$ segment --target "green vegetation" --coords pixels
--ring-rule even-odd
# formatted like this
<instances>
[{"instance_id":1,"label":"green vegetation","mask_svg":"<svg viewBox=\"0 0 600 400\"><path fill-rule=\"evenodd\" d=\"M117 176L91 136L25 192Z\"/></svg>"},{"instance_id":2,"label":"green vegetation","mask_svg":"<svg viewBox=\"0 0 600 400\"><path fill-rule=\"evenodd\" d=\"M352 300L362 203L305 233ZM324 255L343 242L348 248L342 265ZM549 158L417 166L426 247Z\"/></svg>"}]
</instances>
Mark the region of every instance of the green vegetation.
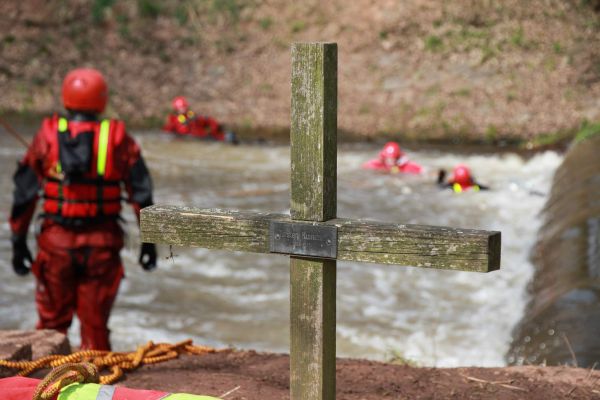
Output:
<instances>
[{"instance_id":1,"label":"green vegetation","mask_svg":"<svg viewBox=\"0 0 600 400\"><path fill-rule=\"evenodd\" d=\"M575 142L581 142L592 137L600 134L600 122L590 123L586 121L583 123L582 127L576 135L575 138Z\"/></svg>"},{"instance_id":2,"label":"green vegetation","mask_svg":"<svg viewBox=\"0 0 600 400\"><path fill-rule=\"evenodd\" d=\"M140 16L147 18L156 19L160 15L162 10L160 2L156 0L138 0L137 5Z\"/></svg>"},{"instance_id":3,"label":"green vegetation","mask_svg":"<svg viewBox=\"0 0 600 400\"><path fill-rule=\"evenodd\" d=\"M510 36L510 42L514 45L518 47L523 47L525 42L523 29L524 28L520 27Z\"/></svg>"},{"instance_id":4,"label":"green vegetation","mask_svg":"<svg viewBox=\"0 0 600 400\"><path fill-rule=\"evenodd\" d=\"M358 112L362 115L370 113L371 109L368 104L364 104L363 102L360 107Z\"/></svg>"},{"instance_id":5,"label":"green vegetation","mask_svg":"<svg viewBox=\"0 0 600 400\"><path fill-rule=\"evenodd\" d=\"M560 42L553 42L553 49L554 53L558 54L562 54L564 53L564 49Z\"/></svg>"},{"instance_id":6,"label":"green vegetation","mask_svg":"<svg viewBox=\"0 0 600 400\"><path fill-rule=\"evenodd\" d=\"M161 16L173 18L183 27L191 21L199 24L207 21L214 22L226 19L228 23L236 23L240 20L242 11L246 7L253 4L250 0L187 0L173 1L147 0L135 0L135 11L138 17L150 19L155 19ZM113 15L117 18L122 17L130 19L136 18L131 14L130 7L125 6L125 2L118 2L114 0L92 0L90 9L93 21L98 24L104 22L108 15ZM261 26L270 25L269 19L265 19L260 22Z\"/></svg>"},{"instance_id":7,"label":"green vegetation","mask_svg":"<svg viewBox=\"0 0 600 400\"><path fill-rule=\"evenodd\" d=\"M556 57L551 57L553 56L546 58L545 58L543 62L543 65L546 70L550 72L556 70L557 66L557 62Z\"/></svg>"},{"instance_id":8,"label":"green vegetation","mask_svg":"<svg viewBox=\"0 0 600 400\"><path fill-rule=\"evenodd\" d=\"M491 124L487 126L485 133L485 141L489 143L495 143L498 137L498 132L499 134L498 128L493 124Z\"/></svg>"},{"instance_id":9,"label":"green vegetation","mask_svg":"<svg viewBox=\"0 0 600 400\"><path fill-rule=\"evenodd\" d=\"M118 31L121 36L125 39L127 39L131 38L131 32L129 26L129 18L125 15L117 15L116 18L118 27Z\"/></svg>"},{"instance_id":10,"label":"green vegetation","mask_svg":"<svg viewBox=\"0 0 600 400\"><path fill-rule=\"evenodd\" d=\"M484 25L481 26L461 25L457 27L452 25L450 30L448 30L442 35L430 35L425 40L425 49L434 52L469 52L475 49L481 50L481 54L480 65L495 57L502 52L502 46L501 42L494 41L494 37L489 27Z\"/></svg>"},{"instance_id":11,"label":"green vegetation","mask_svg":"<svg viewBox=\"0 0 600 400\"><path fill-rule=\"evenodd\" d=\"M531 149L556 145L569 142L573 138L574 134L574 130L562 130L554 132L541 133L536 136L522 145L528 149Z\"/></svg>"},{"instance_id":12,"label":"green vegetation","mask_svg":"<svg viewBox=\"0 0 600 400\"><path fill-rule=\"evenodd\" d=\"M471 93L471 90L468 88L461 88L457 90L452 92L451 94L454 96L463 97L469 97Z\"/></svg>"},{"instance_id":13,"label":"green vegetation","mask_svg":"<svg viewBox=\"0 0 600 400\"><path fill-rule=\"evenodd\" d=\"M187 7L181 4L176 7L176 8L174 12L174 15L180 25L182 26L186 25L189 19L189 15Z\"/></svg>"},{"instance_id":14,"label":"green vegetation","mask_svg":"<svg viewBox=\"0 0 600 400\"><path fill-rule=\"evenodd\" d=\"M92 6L91 12L94 23L99 23L103 22L105 14L105 9L112 7L116 0L94 0Z\"/></svg>"},{"instance_id":15,"label":"green vegetation","mask_svg":"<svg viewBox=\"0 0 600 400\"><path fill-rule=\"evenodd\" d=\"M242 129L245 130L251 130L255 128L255 122L253 116L249 115L245 115L242 119L240 124Z\"/></svg>"},{"instance_id":16,"label":"green vegetation","mask_svg":"<svg viewBox=\"0 0 600 400\"><path fill-rule=\"evenodd\" d=\"M432 52L437 52L442 50L444 44L442 39L438 36L434 35L431 35L425 38L424 46L425 44L425 49Z\"/></svg>"},{"instance_id":17,"label":"green vegetation","mask_svg":"<svg viewBox=\"0 0 600 400\"><path fill-rule=\"evenodd\" d=\"M436 83L426 88L425 93L423 93L427 96L435 96L440 94L441 90L442 89L440 84L438 83Z\"/></svg>"},{"instance_id":18,"label":"green vegetation","mask_svg":"<svg viewBox=\"0 0 600 400\"><path fill-rule=\"evenodd\" d=\"M18 110L20 114L28 114L32 113L33 105L34 104L33 93L25 83L19 82L16 88L21 95L22 101L22 105L19 110Z\"/></svg>"},{"instance_id":19,"label":"green vegetation","mask_svg":"<svg viewBox=\"0 0 600 400\"><path fill-rule=\"evenodd\" d=\"M389 352L389 356L388 354L386 362L393 364L413 367L417 367L419 366L417 362L408 358L407 358L398 350L394 349L390 351Z\"/></svg>"},{"instance_id":20,"label":"green vegetation","mask_svg":"<svg viewBox=\"0 0 600 400\"><path fill-rule=\"evenodd\" d=\"M291 27L291 32L293 33L297 33L303 31L306 27L306 22L301 20L296 20L292 22Z\"/></svg>"},{"instance_id":21,"label":"green vegetation","mask_svg":"<svg viewBox=\"0 0 600 400\"><path fill-rule=\"evenodd\" d=\"M273 87L270 83L261 83L258 88L263 93L272 93L274 88Z\"/></svg>"},{"instance_id":22,"label":"green vegetation","mask_svg":"<svg viewBox=\"0 0 600 400\"><path fill-rule=\"evenodd\" d=\"M212 0L212 10L218 13L228 15L231 20L235 22L239 22L241 12L244 7L243 1L239 0Z\"/></svg>"},{"instance_id":23,"label":"green vegetation","mask_svg":"<svg viewBox=\"0 0 600 400\"><path fill-rule=\"evenodd\" d=\"M273 19L270 17L266 17L259 19L259 26L264 30L269 30L273 23Z\"/></svg>"},{"instance_id":24,"label":"green vegetation","mask_svg":"<svg viewBox=\"0 0 600 400\"><path fill-rule=\"evenodd\" d=\"M236 51L235 42L228 37L225 36L215 41L215 44L217 48L220 52L230 54Z\"/></svg>"},{"instance_id":25,"label":"green vegetation","mask_svg":"<svg viewBox=\"0 0 600 400\"><path fill-rule=\"evenodd\" d=\"M514 31L511 35L509 39L510 43L515 46L522 49L530 49L535 47L535 41L526 39L524 31L521 25L519 28Z\"/></svg>"}]
</instances>

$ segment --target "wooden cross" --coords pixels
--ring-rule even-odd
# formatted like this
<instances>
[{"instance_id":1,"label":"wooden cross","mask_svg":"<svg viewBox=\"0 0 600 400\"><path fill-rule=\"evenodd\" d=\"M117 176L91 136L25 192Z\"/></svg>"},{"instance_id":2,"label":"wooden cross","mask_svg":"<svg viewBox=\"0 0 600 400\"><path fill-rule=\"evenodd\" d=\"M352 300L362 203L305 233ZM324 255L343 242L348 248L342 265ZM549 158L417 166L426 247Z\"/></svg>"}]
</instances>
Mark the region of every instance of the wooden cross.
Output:
<instances>
[{"instance_id":1,"label":"wooden cross","mask_svg":"<svg viewBox=\"0 0 600 400\"><path fill-rule=\"evenodd\" d=\"M336 260L357 261L444 269L486 272L500 269L500 232L401 224L336 218L337 106L337 43L297 43L292 46L291 179L291 215L156 205L143 209L141 215L141 234L143 242L264 253L281 253L290 255L290 317L291 321L290 356L290 397L294 400L327 400L335 398L336 308Z\"/></svg>"}]
</instances>

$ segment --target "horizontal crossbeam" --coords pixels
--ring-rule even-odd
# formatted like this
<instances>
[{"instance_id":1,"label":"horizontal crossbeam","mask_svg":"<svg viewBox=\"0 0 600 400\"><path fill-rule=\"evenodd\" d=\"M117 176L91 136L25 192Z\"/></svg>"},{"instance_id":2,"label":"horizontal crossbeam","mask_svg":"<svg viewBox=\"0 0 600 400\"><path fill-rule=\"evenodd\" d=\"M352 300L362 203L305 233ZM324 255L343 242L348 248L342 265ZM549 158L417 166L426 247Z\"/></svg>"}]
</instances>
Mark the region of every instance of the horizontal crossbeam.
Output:
<instances>
[{"instance_id":1,"label":"horizontal crossbeam","mask_svg":"<svg viewBox=\"0 0 600 400\"><path fill-rule=\"evenodd\" d=\"M313 225L337 226L337 260L392 264L429 268L483 272L490 272L500 268L501 232L431 226L384 223L364 220L338 219L321 222L306 222ZM289 216L284 214L208 209L180 206L155 205L143 209L141 215L141 236L143 242L260 253L269 253L269 227L271 221L291 221Z\"/></svg>"}]
</instances>

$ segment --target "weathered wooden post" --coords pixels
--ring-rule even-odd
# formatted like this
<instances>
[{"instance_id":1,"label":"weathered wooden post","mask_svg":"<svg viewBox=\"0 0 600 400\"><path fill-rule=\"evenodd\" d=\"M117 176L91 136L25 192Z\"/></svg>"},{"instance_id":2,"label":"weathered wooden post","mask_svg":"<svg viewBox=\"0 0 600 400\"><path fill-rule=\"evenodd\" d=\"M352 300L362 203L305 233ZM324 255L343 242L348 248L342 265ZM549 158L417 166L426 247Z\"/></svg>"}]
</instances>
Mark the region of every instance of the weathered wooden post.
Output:
<instances>
[{"instance_id":1,"label":"weathered wooden post","mask_svg":"<svg viewBox=\"0 0 600 400\"><path fill-rule=\"evenodd\" d=\"M291 220L324 222L336 217L337 183L337 43L308 44L300 43L292 46L291 153ZM291 399L335 399L336 299L336 259L303 258L290 256L290 300L291 306L290 371Z\"/></svg>"},{"instance_id":2,"label":"weathered wooden post","mask_svg":"<svg viewBox=\"0 0 600 400\"><path fill-rule=\"evenodd\" d=\"M175 245L290 255L291 315L290 388L291 400L330 400L335 398L335 370L336 260L358 261L432 268L486 272L500 268L500 232L441 227L387 223L336 218L337 44L312 43L293 45L291 156L291 216L276 214L155 205L141 211L141 241Z\"/></svg>"}]
</instances>

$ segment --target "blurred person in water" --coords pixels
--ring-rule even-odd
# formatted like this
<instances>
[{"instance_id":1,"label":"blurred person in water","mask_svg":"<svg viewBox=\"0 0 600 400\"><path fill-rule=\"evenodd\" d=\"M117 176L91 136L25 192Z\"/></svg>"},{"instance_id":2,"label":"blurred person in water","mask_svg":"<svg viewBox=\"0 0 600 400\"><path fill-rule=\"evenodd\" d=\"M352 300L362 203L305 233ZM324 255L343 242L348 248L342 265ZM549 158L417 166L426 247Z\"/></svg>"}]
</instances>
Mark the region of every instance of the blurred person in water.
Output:
<instances>
[{"instance_id":1,"label":"blurred person in water","mask_svg":"<svg viewBox=\"0 0 600 400\"><path fill-rule=\"evenodd\" d=\"M383 172L394 173L422 174L423 169L420 165L409 160L407 155L402 150L397 142L387 142L380 152L378 158L370 160L363 164L363 168L367 169L371 169Z\"/></svg>"},{"instance_id":2,"label":"blurred person in water","mask_svg":"<svg viewBox=\"0 0 600 400\"><path fill-rule=\"evenodd\" d=\"M37 329L52 329L66 333L76 313L81 323L81 349L110 350L108 320L124 271L119 252L123 246L123 230L119 224L123 189L139 220L140 209L152 204L152 181L138 145L127 133L123 121L98 118L107 104L108 90L104 76L96 69L74 69L66 75L62 87L62 99L66 112L65 116L54 115L44 119L25 156L19 163L14 178L14 198L10 219L13 253L12 264L16 275L27 275L31 268L36 281L35 297L39 319ZM34 262L27 245L27 233L39 197L43 198L40 233L37 237L38 253ZM154 244L142 243L139 260L143 270L150 271L156 267L156 250Z\"/></svg>"},{"instance_id":3,"label":"blurred person in water","mask_svg":"<svg viewBox=\"0 0 600 400\"><path fill-rule=\"evenodd\" d=\"M446 181L446 171L442 169L439 171L437 183L440 187L452 189L455 193L459 193L470 190L474 191L489 190L489 187L481 184L476 181L472 175L469 167L463 164L458 164L453 170L452 176L449 181Z\"/></svg>"},{"instance_id":4,"label":"blurred person in water","mask_svg":"<svg viewBox=\"0 0 600 400\"><path fill-rule=\"evenodd\" d=\"M173 133L178 135L189 136L218 141L224 141L237 144L237 139L234 133L226 130L219 124L215 118L208 116L197 115L190 109L189 104L186 98L182 96L177 96L172 101L172 108L173 112L168 115L167 120L162 129L167 132Z\"/></svg>"}]
</instances>

